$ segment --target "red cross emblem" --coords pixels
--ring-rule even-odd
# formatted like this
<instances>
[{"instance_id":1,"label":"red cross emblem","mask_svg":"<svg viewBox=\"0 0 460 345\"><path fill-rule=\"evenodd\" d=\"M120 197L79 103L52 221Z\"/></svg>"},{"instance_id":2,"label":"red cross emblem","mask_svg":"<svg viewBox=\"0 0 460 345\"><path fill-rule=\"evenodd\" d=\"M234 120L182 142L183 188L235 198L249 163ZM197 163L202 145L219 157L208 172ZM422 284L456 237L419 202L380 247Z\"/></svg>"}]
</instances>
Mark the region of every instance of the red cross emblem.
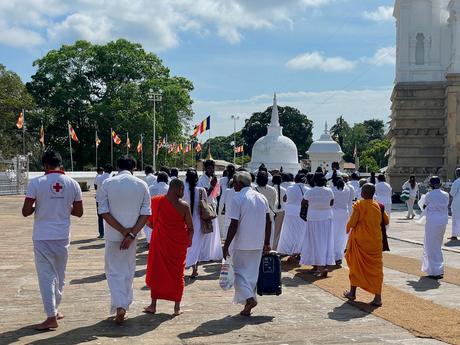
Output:
<instances>
[{"instance_id":1,"label":"red cross emblem","mask_svg":"<svg viewBox=\"0 0 460 345\"><path fill-rule=\"evenodd\" d=\"M57 193L59 193L63 188L63 186L58 182L56 182L52 187L53 190Z\"/></svg>"}]
</instances>

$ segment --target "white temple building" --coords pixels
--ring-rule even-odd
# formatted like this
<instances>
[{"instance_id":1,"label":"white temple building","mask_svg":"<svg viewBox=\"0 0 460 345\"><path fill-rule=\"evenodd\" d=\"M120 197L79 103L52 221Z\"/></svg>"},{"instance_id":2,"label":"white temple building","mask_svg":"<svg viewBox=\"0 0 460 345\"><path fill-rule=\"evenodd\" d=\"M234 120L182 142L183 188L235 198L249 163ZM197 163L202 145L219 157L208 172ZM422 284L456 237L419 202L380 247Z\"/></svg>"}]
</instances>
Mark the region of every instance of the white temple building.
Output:
<instances>
[{"instance_id":1,"label":"white temple building","mask_svg":"<svg viewBox=\"0 0 460 345\"><path fill-rule=\"evenodd\" d=\"M300 168L298 157L298 151L294 142L289 138L283 135L279 120L278 108L275 93L274 97L270 124L267 128L267 135L257 140L253 147L252 152L251 161L249 164L249 169L253 171L257 170L261 164L264 164L268 170L278 170L283 169L283 172L296 174Z\"/></svg>"},{"instance_id":2,"label":"white temple building","mask_svg":"<svg viewBox=\"0 0 460 345\"><path fill-rule=\"evenodd\" d=\"M333 162L338 162L342 167L342 158L344 154L340 146L337 142L333 140L329 133L326 122L324 133L320 137L320 138L312 143L307 153L309 156L311 167L311 171L314 172L319 166L325 171L330 171Z\"/></svg>"}]
</instances>

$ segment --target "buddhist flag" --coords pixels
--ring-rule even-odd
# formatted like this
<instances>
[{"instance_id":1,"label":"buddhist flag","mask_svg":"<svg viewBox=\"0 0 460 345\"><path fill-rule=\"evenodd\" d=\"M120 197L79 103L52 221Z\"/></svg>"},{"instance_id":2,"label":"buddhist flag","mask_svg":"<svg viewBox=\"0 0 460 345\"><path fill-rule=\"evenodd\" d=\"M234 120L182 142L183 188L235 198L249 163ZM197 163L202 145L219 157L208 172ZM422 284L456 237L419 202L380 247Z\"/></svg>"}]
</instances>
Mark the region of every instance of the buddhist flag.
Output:
<instances>
[{"instance_id":1,"label":"buddhist flag","mask_svg":"<svg viewBox=\"0 0 460 345\"><path fill-rule=\"evenodd\" d=\"M23 129L24 123L24 116L23 112L20 112L19 116L17 120L16 127L19 129Z\"/></svg>"},{"instance_id":2,"label":"buddhist flag","mask_svg":"<svg viewBox=\"0 0 460 345\"><path fill-rule=\"evenodd\" d=\"M169 147L168 152L169 154L173 152L175 150L176 146L176 144L174 143L172 144L170 144Z\"/></svg>"},{"instance_id":3,"label":"buddhist flag","mask_svg":"<svg viewBox=\"0 0 460 345\"><path fill-rule=\"evenodd\" d=\"M42 123L40 130L40 134L39 141L42 145L43 149L45 146L45 136L43 124Z\"/></svg>"},{"instance_id":4,"label":"buddhist flag","mask_svg":"<svg viewBox=\"0 0 460 345\"><path fill-rule=\"evenodd\" d=\"M68 123L69 129L69 134L72 140L76 142L80 141L79 140L75 131L71 125L70 126L70 122Z\"/></svg>"},{"instance_id":5,"label":"buddhist flag","mask_svg":"<svg viewBox=\"0 0 460 345\"><path fill-rule=\"evenodd\" d=\"M142 140L140 138L137 145L137 152L140 154L142 152L143 148Z\"/></svg>"},{"instance_id":6,"label":"buddhist flag","mask_svg":"<svg viewBox=\"0 0 460 345\"><path fill-rule=\"evenodd\" d=\"M201 134L210 129L210 116L207 117L207 118L200 123L199 128L199 134Z\"/></svg>"},{"instance_id":7,"label":"buddhist flag","mask_svg":"<svg viewBox=\"0 0 460 345\"><path fill-rule=\"evenodd\" d=\"M97 134L97 130L95 136L95 144L97 149L99 145L100 145L101 141L98 136Z\"/></svg>"},{"instance_id":8,"label":"buddhist flag","mask_svg":"<svg viewBox=\"0 0 460 345\"><path fill-rule=\"evenodd\" d=\"M114 130L112 130L112 138L113 142L117 145L121 144L121 140L118 136Z\"/></svg>"},{"instance_id":9,"label":"buddhist flag","mask_svg":"<svg viewBox=\"0 0 460 345\"><path fill-rule=\"evenodd\" d=\"M198 136L200 128L200 125L196 125L193 132L192 137L194 138Z\"/></svg>"},{"instance_id":10,"label":"buddhist flag","mask_svg":"<svg viewBox=\"0 0 460 345\"><path fill-rule=\"evenodd\" d=\"M202 151L202 146L200 142L198 142L195 148L195 151L198 153Z\"/></svg>"},{"instance_id":11,"label":"buddhist flag","mask_svg":"<svg viewBox=\"0 0 460 345\"><path fill-rule=\"evenodd\" d=\"M242 145L234 148L235 153L243 153L244 151L244 146Z\"/></svg>"},{"instance_id":12,"label":"buddhist flag","mask_svg":"<svg viewBox=\"0 0 460 345\"><path fill-rule=\"evenodd\" d=\"M126 145L129 150L131 147L131 145L128 133L127 134L127 138Z\"/></svg>"}]
</instances>

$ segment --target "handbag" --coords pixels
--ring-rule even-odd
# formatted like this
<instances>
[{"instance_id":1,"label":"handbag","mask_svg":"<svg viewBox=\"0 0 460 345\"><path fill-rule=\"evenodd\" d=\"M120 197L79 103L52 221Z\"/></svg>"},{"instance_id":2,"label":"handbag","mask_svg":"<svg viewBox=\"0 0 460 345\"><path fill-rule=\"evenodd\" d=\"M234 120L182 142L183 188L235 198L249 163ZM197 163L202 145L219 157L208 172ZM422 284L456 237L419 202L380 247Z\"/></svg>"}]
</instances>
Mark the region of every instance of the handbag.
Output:
<instances>
[{"instance_id":1,"label":"handbag","mask_svg":"<svg viewBox=\"0 0 460 345\"><path fill-rule=\"evenodd\" d=\"M206 234L211 233L214 231L212 222L217 216L217 214L213 206L209 204L203 194L203 192L201 188L200 191L200 196L199 207L201 223L201 229L202 233Z\"/></svg>"},{"instance_id":2,"label":"handbag","mask_svg":"<svg viewBox=\"0 0 460 345\"><path fill-rule=\"evenodd\" d=\"M409 188L405 188L407 189L404 189L401 193L400 197L401 201L405 202L409 200L410 196L410 192Z\"/></svg>"}]
</instances>

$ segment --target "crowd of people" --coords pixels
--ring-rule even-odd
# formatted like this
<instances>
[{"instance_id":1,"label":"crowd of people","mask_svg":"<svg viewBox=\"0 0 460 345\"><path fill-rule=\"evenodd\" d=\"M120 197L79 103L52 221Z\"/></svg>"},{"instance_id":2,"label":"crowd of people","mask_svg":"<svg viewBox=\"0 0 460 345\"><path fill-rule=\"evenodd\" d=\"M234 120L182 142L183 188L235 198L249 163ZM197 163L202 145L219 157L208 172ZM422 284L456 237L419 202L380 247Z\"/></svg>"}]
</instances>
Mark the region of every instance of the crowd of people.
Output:
<instances>
[{"instance_id":1,"label":"crowd of people","mask_svg":"<svg viewBox=\"0 0 460 345\"><path fill-rule=\"evenodd\" d=\"M357 287L376 295L371 303L377 306L382 306L383 262L383 251L389 250L386 232L391 212L392 190L384 175L372 175L367 179L362 179L357 172L349 175L341 172L338 163L333 163L331 172L300 170L295 176L279 171L268 171L263 164L255 173L229 164L220 179L216 177L214 160L204 161L204 172L200 177L195 169L188 169L182 181L177 169L162 168L156 174L150 166L145 167L145 181L133 175L137 163L131 156L124 156L117 160L117 174L109 165L99 169L95 182L99 238L105 238L105 273L111 297L110 310L118 324L122 324L133 301L133 283L136 265L136 249L139 236L143 229L149 248L147 264L146 285L150 288L151 302L145 309L145 313L156 313L158 299L175 302L173 316L181 313L181 302L185 285L184 279L185 269L191 268L190 280L199 276L199 263L231 257L234 271L234 303L245 305L240 315L248 316L257 305L256 288L262 254L274 250L291 261L311 266L310 274L322 278L326 277L331 269L340 268L345 257L349 271L350 289L344 292L344 298L355 300ZM45 174L30 181L22 212L25 217L35 213L33 237L36 267L40 289L47 319L35 327L40 330L56 328L63 315L58 310L62 295L70 238L70 216L80 217L84 214L79 184L61 170L61 158L58 152L46 151L42 159ZM431 278L440 279L443 273L442 242L447 222L448 194L440 190L441 182L438 177L430 179L432 191L425 195L423 206L426 217L423 269ZM408 218L414 218L413 208L419 187L412 176L402 188L410 188ZM460 190L460 181L456 190Z\"/></svg>"}]
</instances>

